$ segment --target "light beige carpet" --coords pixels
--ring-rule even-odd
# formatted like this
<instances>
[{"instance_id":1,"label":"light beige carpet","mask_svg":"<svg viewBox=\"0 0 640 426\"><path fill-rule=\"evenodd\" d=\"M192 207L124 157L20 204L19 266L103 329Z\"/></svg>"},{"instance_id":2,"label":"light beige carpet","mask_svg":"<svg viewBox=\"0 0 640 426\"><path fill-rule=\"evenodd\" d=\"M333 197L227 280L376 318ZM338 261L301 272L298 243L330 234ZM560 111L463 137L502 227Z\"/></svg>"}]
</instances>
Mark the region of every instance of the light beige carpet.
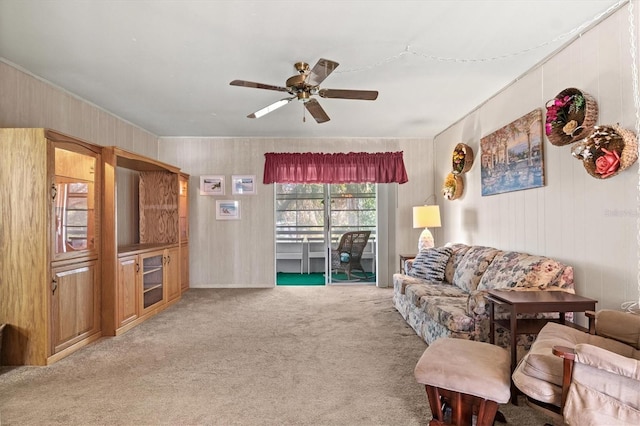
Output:
<instances>
[{"instance_id":1,"label":"light beige carpet","mask_svg":"<svg viewBox=\"0 0 640 426\"><path fill-rule=\"evenodd\" d=\"M430 417L424 388L415 382L412 370L426 346L392 306L392 290L366 286L332 286L328 287L278 287L271 289L190 289L179 303L121 336L103 339L48 367L3 367L0 371L0 425L162 425L426 425ZM500 407L511 425L542 425L546 419L522 404Z\"/></svg>"}]
</instances>

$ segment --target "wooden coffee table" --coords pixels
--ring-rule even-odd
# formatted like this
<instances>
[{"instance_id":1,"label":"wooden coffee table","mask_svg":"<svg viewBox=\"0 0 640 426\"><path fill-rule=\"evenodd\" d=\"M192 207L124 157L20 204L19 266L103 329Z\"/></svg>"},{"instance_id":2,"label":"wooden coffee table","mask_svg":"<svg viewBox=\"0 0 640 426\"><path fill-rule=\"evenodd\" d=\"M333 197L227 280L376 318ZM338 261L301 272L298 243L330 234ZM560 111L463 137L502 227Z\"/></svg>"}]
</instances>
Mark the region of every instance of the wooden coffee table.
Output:
<instances>
[{"instance_id":1,"label":"wooden coffee table","mask_svg":"<svg viewBox=\"0 0 640 426\"><path fill-rule=\"evenodd\" d=\"M490 305L490 342L495 344L495 327L498 326L510 330L511 372L512 374L517 364L517 334L537 334L547 322L552 321L582 329L579 325L565 322L565 312L584 312L590 310L595 311L596 300L561 291L518 291L490 290L486 297ZM524 313L559 313L559 319L526 319L518 318L518 314ZM506 320L495 319L495 305L503 307L510 313L510 318ZM512 403L517 397L517 389L512 385Z\"/></svg>"}]
</instances>

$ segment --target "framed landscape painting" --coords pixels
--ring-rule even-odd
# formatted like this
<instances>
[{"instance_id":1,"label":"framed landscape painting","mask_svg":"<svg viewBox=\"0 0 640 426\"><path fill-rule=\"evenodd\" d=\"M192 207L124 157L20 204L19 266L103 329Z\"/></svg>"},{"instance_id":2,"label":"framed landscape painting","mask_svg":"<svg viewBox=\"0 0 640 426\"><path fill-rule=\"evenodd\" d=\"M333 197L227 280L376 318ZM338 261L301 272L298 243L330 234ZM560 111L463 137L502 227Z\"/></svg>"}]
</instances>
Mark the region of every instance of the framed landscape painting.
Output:
<instances>
[{"instance_id":1,"label":"framed landscape painting","mask_svg":"<svg viewBox=\"0 0 640 426\"><path fill-rule=\"evenodd\" d=\"M224 175L207 175L200 177L200 195L225 195Z\"/></svg>"},{"instance_id":2,"label":"framed landscape painting","mask_svg":"<svg viewBox=\"0 0 640 426\"><path fill-rule=\"evenodd\" d=\"M232 175L232 194L248 194L252 195L256 194L256 175Z\"/></svg>"},{"instance_id":3,"label":"framed landscape painting","mask_svg":"<svg viewBox=\"0 0 640 426\"><path fill-rule=\"evenodd\" d=\"M216 220L238 220L241 218L240 209L240 202L232 200L216 200Z\"/></svg>"},{"instance_id":4,"label":"framed landscape painting","mask_svg":"<svg viewBox=\"0 0 640 426\"><path fill-rule=\"evenodd\" d=\"M482 196L492 195L502 193L540 187L544 186L543 135L543 128L542 111L538 109L531 112L483 138L480 140L481 182Z\"/></svg>"}]
</instances>

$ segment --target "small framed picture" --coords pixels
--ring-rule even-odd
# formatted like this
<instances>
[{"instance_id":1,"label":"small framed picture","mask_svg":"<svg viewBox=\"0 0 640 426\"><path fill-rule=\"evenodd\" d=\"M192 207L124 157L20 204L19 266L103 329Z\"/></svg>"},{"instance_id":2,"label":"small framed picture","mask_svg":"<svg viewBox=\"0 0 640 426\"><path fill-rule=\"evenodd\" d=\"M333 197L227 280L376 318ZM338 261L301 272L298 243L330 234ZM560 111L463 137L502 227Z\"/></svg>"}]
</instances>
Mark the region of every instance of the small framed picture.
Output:
<instances>
[{"instance_id":1,"label":"small framed picture","mask_svg":"<svg viewBox=\"0 0 640 426\"><path fill-rule=\"evenodd\" d=\"M240 201L228 200L216 200L216 220L238 220L241 218L240 205Z\"/></svg>"},{"instance_id":2,"label":"small framed picture","mask_svg":"<svg viewBox=\"0 0 640 426\"><path fill-rule=\"evenodd\" d=\"M207 175L203 176L200 176L200 195L225 195L225 177L222 175Z\"/></svg>"},{"instance_id":3,"label":"small framed picture","mask_svg":"<svg viewBox=\"0 0 640 426\"><path fill-rule=\"evenodd\" d=\"M232 175L232 194L252 195L256 193L256 175Z\"/></svg>"}]
</instances>

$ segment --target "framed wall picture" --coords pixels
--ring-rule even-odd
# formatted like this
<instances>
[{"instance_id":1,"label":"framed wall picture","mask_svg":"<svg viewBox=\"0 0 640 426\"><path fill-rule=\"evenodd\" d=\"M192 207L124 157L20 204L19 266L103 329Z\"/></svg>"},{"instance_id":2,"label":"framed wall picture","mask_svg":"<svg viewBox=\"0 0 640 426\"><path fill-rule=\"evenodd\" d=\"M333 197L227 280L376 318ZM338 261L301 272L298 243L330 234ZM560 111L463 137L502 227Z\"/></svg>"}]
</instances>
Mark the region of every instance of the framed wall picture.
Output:
<instances>
[{"instance_id":1,"label":"framed wall picture","mask_svg":"<svg viewBox=\"0 0 640 426\"><path fill-rule=\"evenodd\" d=\"M256 175L233 175L231 180L232 184L232 194L252 195L256 193Z\"/></svg>"},{"instance_id":2,"label":"framed wall picture","mask_svg":"<svg viewBox=\"0 0 640 426\"><path fill-rule=\"evenodd\" d=\"M241 217L240 202L236 200L216 200L216 220L239 220Z\"/></svg>"},{"instance_id":3,"label":"framed wall picture","mask_svg":"<svg viewBox=\"0 0 640 426\"><path fill-rule=\"evenodd\" d=\"M205 175L200 177L200 195L225 195L225 177L222 175Z\"/></svg>"},{"instance_id":4,"label":"framed wall picture","mask_svg":"<svg viewBox=\"0 0 640 426\"><path fill-rule=\"evenodd\" d=\"M536 109L485 137L480 140L481 160L481 183L482 197L506 192L535 188L544 186L544 174L543 141L542 132L543 126L541 110Z\"/></svg>"}]
</instances>

